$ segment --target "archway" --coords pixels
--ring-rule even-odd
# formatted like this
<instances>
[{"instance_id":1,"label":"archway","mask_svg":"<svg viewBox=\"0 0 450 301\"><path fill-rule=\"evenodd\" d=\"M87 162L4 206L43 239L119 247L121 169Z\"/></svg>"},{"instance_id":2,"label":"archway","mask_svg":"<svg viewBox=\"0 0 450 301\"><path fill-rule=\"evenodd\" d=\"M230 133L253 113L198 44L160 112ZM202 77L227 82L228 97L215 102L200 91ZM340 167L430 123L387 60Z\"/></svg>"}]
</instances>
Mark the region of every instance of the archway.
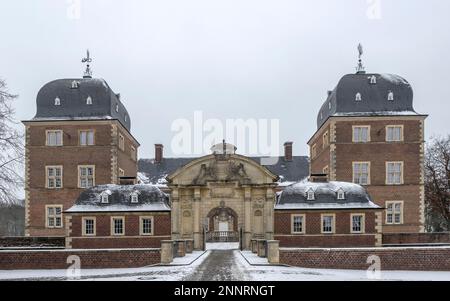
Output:
<instances>
[{"instance_id":1,"label":"archway","mask_svg":"<svg viewBox=\"0 0 450 301\"><path fill-rule=\"evenodd\" d=\"M239 242L238 223L238 216L236 212L231 208L224 206L224 202L221 202L221 206L211 209L207 216L206 238L206 242Z\"/></svg>"}]
</instances>

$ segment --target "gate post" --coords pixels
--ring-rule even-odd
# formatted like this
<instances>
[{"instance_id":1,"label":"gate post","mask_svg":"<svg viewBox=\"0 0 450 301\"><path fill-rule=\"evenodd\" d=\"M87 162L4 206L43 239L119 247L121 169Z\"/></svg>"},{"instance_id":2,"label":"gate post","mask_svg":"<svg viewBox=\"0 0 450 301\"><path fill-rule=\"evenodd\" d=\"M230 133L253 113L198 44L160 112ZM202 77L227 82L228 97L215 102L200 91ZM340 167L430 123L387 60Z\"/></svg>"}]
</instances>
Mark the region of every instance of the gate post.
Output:
<instances>
[{"instance_id":1,"label":"gate post","mask_svg":"<svg viewBox=\"0 0 450 301\"><path fill-rule=\"evenodd\" d=\"M173 241L171 240L162 240L161 243L161 263L166 264L168 264L172 262L173 260Z\"/></svg>"},{"instance_id":2,"label":"gate post","mask_svg":"<svg viewBox=\"0 0 450 301\"><path fill-rule=\"evenodd\" d=\"M268 262L274 264L278 264L279 262L279 241L277 240L268 240L267 243L267 256Z\"/></svg>"}]
</instances>

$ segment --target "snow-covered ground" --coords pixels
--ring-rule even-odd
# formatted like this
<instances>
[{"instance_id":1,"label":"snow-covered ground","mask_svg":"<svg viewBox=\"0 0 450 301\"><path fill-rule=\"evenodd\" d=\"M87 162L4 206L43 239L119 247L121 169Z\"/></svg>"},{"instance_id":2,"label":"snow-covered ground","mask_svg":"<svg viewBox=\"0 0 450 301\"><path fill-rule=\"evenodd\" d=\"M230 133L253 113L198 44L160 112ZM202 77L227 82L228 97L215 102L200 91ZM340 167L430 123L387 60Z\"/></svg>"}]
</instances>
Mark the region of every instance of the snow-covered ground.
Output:
<instances>
[{"instance_id":1,"label":"snow-covered ground","mask_svg":"<svg viewBox=\"0 0 450 301\"><path fill-rule=\"evenodd\" d=\"M233 268L241 271L233 271L233 275L241 275L243 280L266 281L365 281L387 280L392 281L450 281L450 272L394 271L381 271L380 279L369 279L366 271L352 270L313 269L283 266L277 266L263 265L266 261L249 252L242 253L238 250L227 252L222 251L236 245L224 244L218 244L211 246L219 249L211 249L205 252L195 252L183 258L176 258L172 265L164 266L152 266L140 268L122 269L90 269L81 271L81 279L72 279L92 281L99 280L115 281L119 280L126 281L180 281L184 279L189 279L198 272L199 267L205 262L202 268L205 269L206 259L212 252L220 252L229 256L224 262L234 261ZM56 280L64 280L66 276L66 270L0 270L0 280L11 279Z\"/></svg>"},{"instance_id":2,"label":"snow-covered ground","mask_svg":"<svg viewBox=\"0 0 450 301\"><path fill-rule=\"evenodd\" d=\"M209 250L227 250L238 249L239 247L239 243L237 242L219 242L217 243L206 243L206 249Z\"/></svg>"}]
</instances>

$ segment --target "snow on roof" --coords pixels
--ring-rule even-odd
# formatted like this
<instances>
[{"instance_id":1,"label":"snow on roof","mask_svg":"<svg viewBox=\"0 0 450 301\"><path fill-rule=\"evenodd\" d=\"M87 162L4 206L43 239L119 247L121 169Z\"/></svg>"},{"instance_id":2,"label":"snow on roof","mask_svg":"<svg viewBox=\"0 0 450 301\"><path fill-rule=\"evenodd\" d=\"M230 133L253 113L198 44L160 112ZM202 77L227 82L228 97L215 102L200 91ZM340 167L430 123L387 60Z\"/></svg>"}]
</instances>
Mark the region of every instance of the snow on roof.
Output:
<instances>
[{"instance_id":1,"label":"snow on roof","mask_svg":"<svg viewBox=\"0 0 450 301\"><path fill-rule=\"evenodd\" d=\"M282 210L300 210L304 209L313 210L336 209L380 209L379 206L370 201L366 203L356 202L348 202L344 203L340 202L330 203L317 203L313 201L308 202L310 203L294 203L280 204L276 204L275 209Z\"/></svg>"},{"instance_id":2,"label":"snow on roof","mask_svg":"<svg viewBox=\"0 0 450 301\"><path fill-rule=\"evenodd\" d=\"M69 209L65 211L69 213L86 212L141 212L154 211L171 211L170 207L164 203L159 203L155 204L143 204L135 206L123 205L116 204L114 205L100 206L94 205L96 204L90 205L74 205Z\"/></svg>"}]
</instances>

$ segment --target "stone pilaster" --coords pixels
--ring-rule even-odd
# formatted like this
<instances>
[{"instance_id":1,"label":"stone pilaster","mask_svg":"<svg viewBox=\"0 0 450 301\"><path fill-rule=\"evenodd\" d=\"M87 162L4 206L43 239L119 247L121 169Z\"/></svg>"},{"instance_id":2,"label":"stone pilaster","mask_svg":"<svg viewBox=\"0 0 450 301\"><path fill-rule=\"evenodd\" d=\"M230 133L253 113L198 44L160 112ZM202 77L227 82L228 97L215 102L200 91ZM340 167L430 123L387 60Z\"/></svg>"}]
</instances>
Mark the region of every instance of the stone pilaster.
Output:
<instances>
[{"instance_id":1,"label":"stone pilaster","mask_svg":"<svg viewBox=\"0 0 450 301\"><path fill-rule=\"evenodd\" d=\"M172 190L171 201L172 208L171 213L172 233L172 239L178 239L180 236L180 208L179 195L179 191L177 187Z\"/></svg>"},{"instance_id":2,"label":"stone pilaster","mask_svg":"<svg viewBox=\"0 0 450 301\"><path fill-rule=\"evenodd\" d=\"M274 200L275 196L272 188L267 188L266 193L266 199L264 207L264 219L265 231L265 238L269 240L273 239L273 228L274 218L273 214L274 208Z\"/></svg>"},{"instance_id":3,"label":"stone pilaster","mask_svg":"<svg viewBox=\"0 0 450 301\"><path fill-rule=\"evenodd\" d=\"M252 215L251 204L251 189L250 187L246 187L244 191L244 228L243 247L244 249L248 249L252 235L251 224Z\"/></svg>"},{"instance_id":4,"label":"stone pilaster","mask_svg":"<svg viewBox=\"0 0 450 301\"><path fill-rule=\"evenodd\" d=\"M194 191L194 201L193 208L194 222L193 220L194 226L193 230L194 248L197 249L202 249L203 247L202 232L202 228L200 218L200 208L201 196L201 192L200 188L195 188Z\"/></svg>"}]
</instances>

